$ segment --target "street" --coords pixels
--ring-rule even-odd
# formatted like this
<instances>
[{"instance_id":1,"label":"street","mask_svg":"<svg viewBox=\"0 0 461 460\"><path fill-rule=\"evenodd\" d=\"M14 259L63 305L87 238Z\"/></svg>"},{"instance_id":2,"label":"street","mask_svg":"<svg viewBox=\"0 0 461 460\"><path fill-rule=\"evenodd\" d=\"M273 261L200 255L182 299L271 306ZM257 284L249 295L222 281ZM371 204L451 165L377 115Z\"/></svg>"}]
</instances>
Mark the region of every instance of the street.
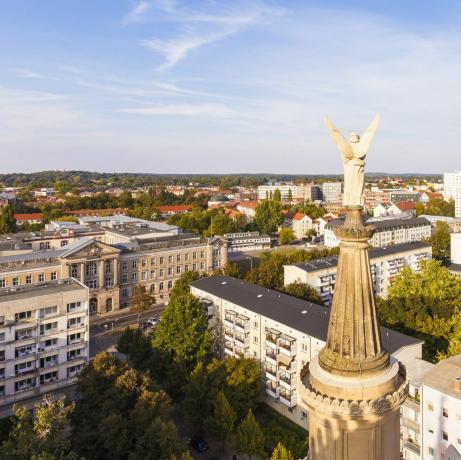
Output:
<instances>
[{"instance_id":1,"label":"street","mask_svg":"<svg viewBox=\"0 0 461 460\"><path fill-rule=\"evenodd\" d=\"M116 344L123 328L131 324L137 324L138 320L138 314L127 309L105 316L90 316L90 327L89 331L90 337L90 358L95 356L98 352L108 351L112 350ZM146 320L151 317L159 317L165 306L164 304L157 304L147 311L140 315L141 321Z\"/></svg>"}]
</instances>

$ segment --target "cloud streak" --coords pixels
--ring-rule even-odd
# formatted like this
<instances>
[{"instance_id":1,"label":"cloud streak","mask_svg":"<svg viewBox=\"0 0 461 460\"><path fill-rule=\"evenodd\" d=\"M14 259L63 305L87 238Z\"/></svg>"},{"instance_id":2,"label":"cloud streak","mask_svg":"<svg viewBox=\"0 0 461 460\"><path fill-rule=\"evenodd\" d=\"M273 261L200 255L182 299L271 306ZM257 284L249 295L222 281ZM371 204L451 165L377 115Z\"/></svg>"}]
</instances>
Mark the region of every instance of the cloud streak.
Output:
<instances>
[{"instance_id":1,"label":"cloud streak","mask_svg":"<svg viewBox=\"0 0 461 460\"><path fill-rule=\"evenodd\" d=\"M162 116L178 116L195 117L199 116L223 118L228 118L233 115L233 111L227 106L220 104L171 104L167 105L162 105L142 107L118 109L119 112L141 115Z\"/></svg>"}]
</instances>

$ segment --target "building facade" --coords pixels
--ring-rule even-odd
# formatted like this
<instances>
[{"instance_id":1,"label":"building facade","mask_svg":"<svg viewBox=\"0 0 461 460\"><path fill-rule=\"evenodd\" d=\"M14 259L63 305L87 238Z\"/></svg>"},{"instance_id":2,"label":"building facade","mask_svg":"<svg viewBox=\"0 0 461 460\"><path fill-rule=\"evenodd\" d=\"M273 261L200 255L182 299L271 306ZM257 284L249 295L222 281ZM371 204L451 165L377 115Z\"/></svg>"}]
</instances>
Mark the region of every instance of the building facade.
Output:
<instances>
[{"instance_id":1,"label":"building facade","mask_svg":"<svg viewBox=\"0 0 461 460\"><path fill-rule=\"evenodd\" d=\"M89 353L89 289L77 280L67 278L48 282L8 288L0 288L0 416L10 415L12 404L46 393L59 390L76 383L79 372L88 361Z\"/></svg>"},{"instance_id":2,"label":"building facade","mask_svg":"<svg viewBox=\"0 0 461 460\"><path fill-rule=\"evenodd\" d=\"M293 184L282 184L276 183L274 184L266 185L262 185L258 187L258 200L272 199L276 190L279 190L281 195L281 200L284 202L294 202L298 194L297 186Z\"/></svg>"},{"instance_id":3,"label":"building facade","mask_svg":"<svg viewBox=\"0 0 461 460\"><path fill-rule=\"evenodd\" d=\"M453 199L455 202L455 217L461 217L461 171L456 171L452 173L444 173L444 183L443 196L446 201Z\"/></svg>"},{"instance_id":4,"label":"building facade","mask_svg":"<svg viewBox=\"0 0 461 460\"><path fill-rule=\"evenodd\" d=\"M396 245L383 248L371 249L369 253L374 292L381 296L386 296L389 285L405 266L415 271L419 271L421 260L428 260L432 258L432 246L424 242L415 242ZM288 285L294 282L306 283L316 289L325 305L331 305L333 293L335 288L338 257L334 256L311 261L284 266L284 284Z\"/></svg>"},{"instance_id":5,"label":"building facade","mask_svg":"<svg viewBox=\"0 0 461 460\"><path fill-rule=\"evenodd\" d=\"M227 242L228 252L233 253L231 252L250 251L259 250L270 249L271 245L271 237L268 235L261 234L258 232L242 232L238 233L234 233L224 234L223 237Z\"/></svg>"},{"instance_id":6,"label":"building facade","mask_svg":"<svg viewBox=\"0 0 461 460\"><path fill-rule=\"evenodd\" d=\"M422 217L406 217L401 219L389 218L383 218L379 220L369 220L368 223L372 224L377 228L369 242L372 247L386 247L390 245L419 241L430 237L432 233L432 228L430 222L426 219ZM324 242L326 247L335 247L339 246L339 240L335 237L334 229L342 224L344 220L338 219L328 223L325 227L324 234Z\"/></svg>"},{"instance_id":7,"label":"building facade","mask_svg":"<svg viewBox=\"0 0 461 460\"><path fill-rule=\"evenodd\" d=\"M163 241L143 242L132 241L124 244L109 244L91 239L78 240L61 249L36 251L0 257L0 288L17 287L58 280L71 277L88 286L90 293L89 309L91 313L101 314L129 306L134 286L138 284L145 284L153 294L158 302L167 300L174 283L184 272L193 271L208 273L225 266L227 262L227 243L223 238L217 237L203 241L197 237L183 235L176 237L169 237Z\"/></svg>"},{"instance_id":8,"label":"building facade","mask_svg":"<svg viewBox=\"0 0 461 460\"><path fill-rule=\"evenodd\" d=\"M230 277L214 276L191 283L191 293L203 300L212 315L218 343L222 356L240 356L253 358L260 363L262 375L265 385L265 401L277 411L307 430L307 407L300 397L301 369L316 356L325 344L329 315L329 309L282 293ZM404 362L421 357L422 342L418 340L381 327L383 339L387 349L398 359Z\"/></svg>"},{"instance_id":9,"label":"building facade","mask_svg":"<svg viewBox=\"0 0 461 460\"><path fill-rule=\"evenodd\" d=\"M321 197L322 201L328 203L330 202L337 203L341 201L341 196L343 189L343 182L324 182L321 186Z\"/></svg>"}]
</instances>

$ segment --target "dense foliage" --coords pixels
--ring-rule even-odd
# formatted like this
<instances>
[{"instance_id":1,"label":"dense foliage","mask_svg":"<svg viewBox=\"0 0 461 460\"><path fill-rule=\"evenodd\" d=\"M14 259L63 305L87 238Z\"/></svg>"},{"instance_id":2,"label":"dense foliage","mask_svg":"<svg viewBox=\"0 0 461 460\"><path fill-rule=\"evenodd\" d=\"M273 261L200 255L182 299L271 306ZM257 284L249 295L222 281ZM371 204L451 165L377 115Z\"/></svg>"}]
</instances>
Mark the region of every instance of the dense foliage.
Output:
<instances>
[{"instance_id":1,"label":"dense foliage","mask_svg":"<svg viewBox=\"0 0 461 460\"><path fill-rule=\"evenodd\" d=\"M441 216L454 217L455 213L455 205L454 200L446 201L441 198L431 198L426 205L419 203L416 204L416 213L418 216L424 214Z\"/></svg>"},{"instance_id":2,"label":"dense foliage","mask_svg":"<svg viewBox=\"0 0 461 460\"><path fill-rule=\"evenodd\" d=\"M12 207L9 204L0 208L0 234L11 233L16 232L16 222L14 216Z\"/></svg>"},{"instance_id":3,"label":"dense foliage","mask_svg":"<svg viewBox=\"0 0 461 460\"><path fill-rule=\"evenodd\" d=\"M433 234L430 239L432 246L432 253L434 258L438 260L448 260L450 257L451 249L450 228L447 223L439 220L436 224L435 230Z\"/></svg>"},{"instance_id":4,"label":"dense foliage","mask_svg":"<svg viewBox=\"0 0 461 460\"><path fill-rule=\"evenodd\" d=\"M424 348L425 357L429 359L439 359L448 355L453 355L461 352L461 279L453 275L436 260L421 262L421 272L414 272L408 267L403 269L389 288L387 298L379 299L378 310L381 323L387 326L420 338L425 341Z\"/></svg>"},{"instance_id":5,"label":"dense foliage","mask_svg":"<svg viewBox=\"0 0 461 460\"><path fill-rule=\"evenodd\" d=\"M283 217L281 213L282 209L282 205L279 201L267 200L262 200L257 206L255 210L255 215L254 222L260 231L265 234L270 234L276 231L279 226L283 223Z\"/></svg>"}]
</instances>

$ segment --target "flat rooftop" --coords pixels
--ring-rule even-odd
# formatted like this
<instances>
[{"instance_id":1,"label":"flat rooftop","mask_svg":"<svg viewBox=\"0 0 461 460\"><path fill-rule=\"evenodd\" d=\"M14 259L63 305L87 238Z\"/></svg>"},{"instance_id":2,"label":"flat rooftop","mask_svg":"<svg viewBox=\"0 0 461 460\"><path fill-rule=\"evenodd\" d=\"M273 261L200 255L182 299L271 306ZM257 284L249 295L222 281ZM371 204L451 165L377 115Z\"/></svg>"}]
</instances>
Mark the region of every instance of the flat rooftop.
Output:
<instances>
[{"instance_id":1,"label":"flat rooftop","mask_svg":"<svg viewBox=\"0 0 461 460\"><path fill-rule=\"evenodd\" d=\"M411 242L392 245L380 248L373 248L369 250L370 263L375 259L383 257L388 257L393 255L397 255L401 253L411 252L420 250L422 251L426 251L431 248L431 244L421 241L417 242ZM286 265L289 266L295 266L307 272L313 272L330 268L334 268L337 266L338 256L331 256L328 257L301 263Z\"/></svg>"},{"instance_id":2,"label":"flat rooftop","mask_svg":"<svg viewBox=\"0 0 461 460\"><path fill-rule=\"evenodd\" d=\"M326 342L330 309L277 291L258 286L236 278L225 276L212 276L193 282L191 286L273 320L279 323ZM391 355L403 347L424 343L421 340L381 327L381 337L383 346Z\"/></svg>"},{"instance_id":3,"label":"flat rooftop","mask_svg":"<svg viewBox=\"0 0 461 460\"><path fill-rule=\"evenodd\" d=\"M32 297L47 295L72 291L75 290L87 290L88 288L71 278L66 279L49 281L42 283L38 283L27 285L23 285L15 287L0 288L0 303L5 302L9 302L17 300L28 299Z\"/></svg>"},{"instance_id":4,"label":"flat rooftop","mask_svg":"<svg viewBox=\"0 0 461 460\"><path fill-rule=\"evenodd\" d=\"M454 381L461 378L461 355L457 355L455 356L444 360L437 363L422 379L422 384L454 397L461 400L461 392L454 389Z\"/></svg>"},{"instance_id":5,"label":"flat rooftop","mask_svg":"<svg viewBox=\"0 0 461 460\"><path fill-rule=\"evenodd\" d=\"M365 223L371 223L375 227L377 232L400 228L407 228L423 226L430 226L431 224L426 218L420 217L412 217L408 218L397 218L393 219L373 220L363 222ZM325 228L333 228L341 225L345 222L343 218L339 218L331 221L327 224L326 224Z\"/></svg>"}]
</instances>

